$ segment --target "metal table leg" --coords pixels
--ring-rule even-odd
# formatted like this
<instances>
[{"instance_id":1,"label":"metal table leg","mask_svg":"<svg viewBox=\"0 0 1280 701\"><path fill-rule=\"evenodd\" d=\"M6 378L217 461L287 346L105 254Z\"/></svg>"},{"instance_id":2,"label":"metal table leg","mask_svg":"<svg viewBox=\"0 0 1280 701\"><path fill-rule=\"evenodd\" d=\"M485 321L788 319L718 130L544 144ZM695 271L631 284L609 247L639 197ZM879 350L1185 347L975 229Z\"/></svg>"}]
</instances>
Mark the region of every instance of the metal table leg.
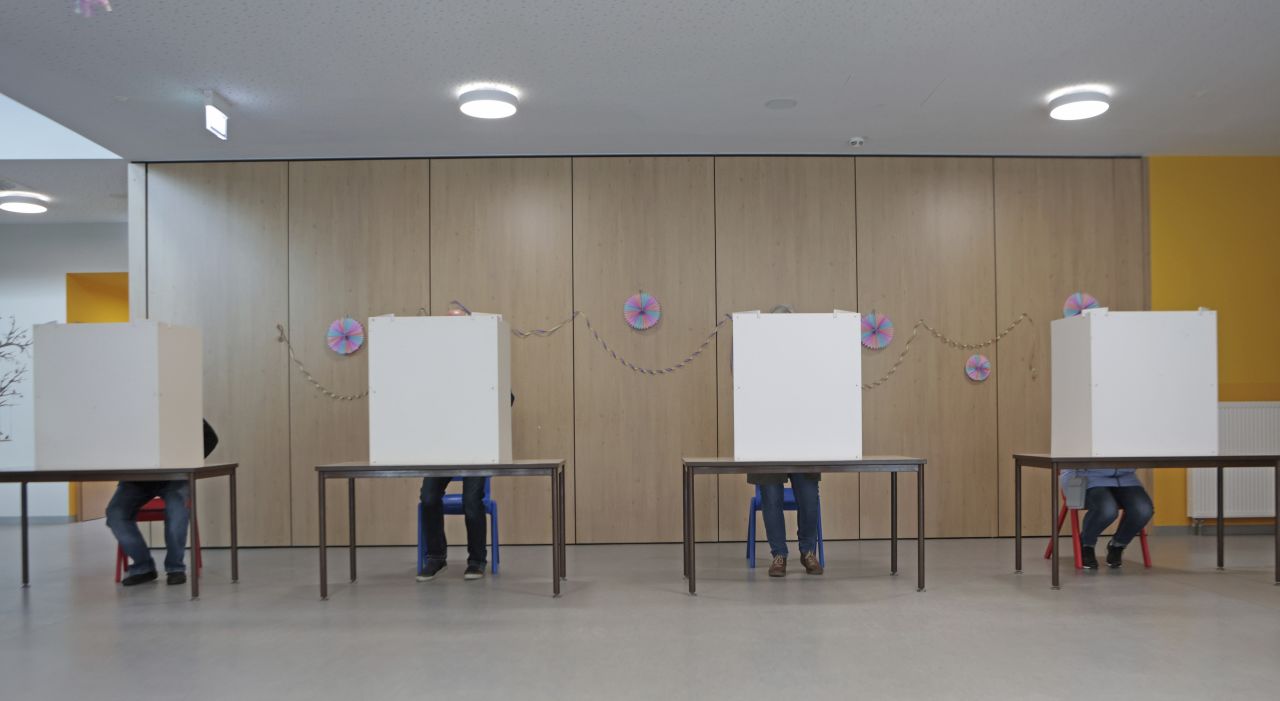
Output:
<instances>
[{"instance_id":1,"label":"metal table leg","mask_svg":"<svg viewBox=\"0 0 1280 701\"><path fill-rule=\"evenodd\" d=\"M29 588L29 560L28 483L23 481L20 486L21 518L21 548L22 570L22 588Z\"/></svg>"},{"instance_id":2,"label":"metal table leg","mask_svg":"<svg viewBox=\"0 0 1280 701\"><path fill-rule=\"evenodd\" d=\"M917 498L918 502L917 509L917 521L918 583L918 591L925 592L925 525L926 521L925 514L925 478L924 463L917 465Z\"/></svg>"},{"instance_id":3,"label":"metal table leg","mask_svg":"<svg viewBox=\"0 0 1280 701\"><path fill-rule=\"evenodd\" d=\"M1220 466L1216 468L1217 494L1217 513L1216 524L1217 532L1216 536L1217 554L1217 569L1221 571L1225 569L1224 552L1225 527L1224 512L1224 468Z\"/></svg>"},{"instance_id":4,"label":"metal table leg","mask_svg":"<svg viewBox=\"0 0 1280 701\"><path fill-rule=\"evenodd\" d=\"M686 535L688 551L688 582L690 595L696 595L696 494L696 479L692 469L689 469L689 475L687 479L687 531Z\"/></svg>"},{"instance_id":5,"label":"metal table leg","mask_svg":"<svg viewBox=\"0 0 1280 701\"><path fill-rule=\"evenodd\" d=\"M1022 468L1021 462L1015 459L1015 487L1014 491L1015 509L1015 573L1022 574L1022 504L1021 472Z\"/></svg>"},{"instance_id":6,"label":"metal table leg","mask_svg":"<svg viewBox=\"0 0 1280 701\"><path fill-rule=\"evenodd\" d=\"M348 507L349 529L349 559L350 581L354 583L357 579L357 558L356 519L355 478L348 478Z\"/></svg>"},{"instance_id":7,"label":"metal table leg","mask_svg":"<svg viewBox=\"0 0 1280 701\"><path fill-rule=\"evenodd\" d=\"M898 472L891 472L891 575L896 576L898 569Z\"/></svg>"},{"instance_id":8,"label":"metal table leg","mask_svg":"<svg viewBox=\"0 0 1280 701\"><path fill-rule=\"evenodd\" d=\"M238 536L237 511L236 472L233 468L229 475L230 522L230 545L231 567L231 579L233 583L238 582Z\"/></svg>"},{"instance_id":9,"label":"metal table leg","mask_svg":"<svg viewBox=\"0 0 1280 701\"><path fill-rule=\"evenodd\" d=\"M1276 505L1277 513L1277 517L1275 521L1275 573L1274 577L1276 585L1280 585L1280 461L1278 461L1275 468L1273 476L1274 495L1275 499L1273 503Z\"/></svg>"},{"instance_id":10,"label":"metal table leg","mask_svg":"<svg viewBox=\"0 0 1280 701\"><path fill-rule=\"evenodd\" d=\"M318 473L318 514L319 536L318 542L320 583L320 594L322 600L327 600L327 549L326 536L327 530L326 507L326 478L322 473Z\"/></svg>"},{"instance_id":11,"label":"metal table leg","mask_svg":"<svg viewBox=\"0 0 1280 701\"><path fill-rule=\"evenodd\" d=\"M551 493L552 553L552 565L553 597L558 597L560 593L560 585L559 536L560 503L558 492L558 481L555 473L553 470L550 474L551 482Z\"/></svg>"},{"instance_id":12,"label":"metal table leg","mask_svg":"<svg viewBox=\"0 0 1280 701\"><path fill-rule=\"evenodd\" d=\"M689 470L688 466L682 464L682 528L683 576L687 579L689 575L689 503L688 499L689 487Z\"/></svg>"},{"instance_id":13,"label":"metal table leg","mask_svg":"<svg viewBox=\"0 0 1280 701\"><path fill-rule=\"evenodd\" d=\"M567 510L566 503L567 499L566 468L562 465L557 469L559 488L560 510L559 534L560 560L560 575L562 579L567 579Z\"/></svg>"},{"instance_id":14,"label":"metal table leg","mask_svg":"<svg viewBox=\"0 0 1280 701\"><path fill-rule=\"evenodd\" d=\"M190 581L191 587L191 599L197 599L199 595L199 583L200 569L198 565L199 560L197 501L197 480L194 473L188 473L189 495L191 503L189 513L189 524L192 535L192 548L193 552Z\"/></svg>"},{"instance_id":15,"label":"metal table leg","mask_svg":"<svg viewBox=\"0 0 1280 701\"><path fill-rule=\"evenodd\" d=\"M1052 547L1052 566L1051 588L1055 590L1060 589L1060 559L1059 534L1057 522L1057 505L1059 501L1059 468L1057 463L1052 463L1051 470L1051 483L1050 536Z\"/></svg>"}]
</instances>

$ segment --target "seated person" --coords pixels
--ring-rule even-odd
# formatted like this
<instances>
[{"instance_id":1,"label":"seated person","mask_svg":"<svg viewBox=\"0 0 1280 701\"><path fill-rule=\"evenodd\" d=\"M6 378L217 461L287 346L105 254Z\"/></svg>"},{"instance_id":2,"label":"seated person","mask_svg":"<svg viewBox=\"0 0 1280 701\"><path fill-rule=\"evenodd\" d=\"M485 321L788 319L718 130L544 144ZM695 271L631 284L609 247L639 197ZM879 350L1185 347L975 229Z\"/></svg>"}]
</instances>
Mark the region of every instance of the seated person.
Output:
<instances>
[{"instance_id":1,"label":"seated person","mask_svg":"<svg viewBox=\"0 0 1280 701\"><path fill-rule=\"evenodd\" d=\"M821 476L817 474L771 474L765 475L749 474L748 483L759 485L762 499L761 509L767 538L773 560L768 571L769 577L785 577L788 552L783 509L784 483L790 478L797 505L797 533L802 564L809 575L822 575L824 571L816 554L819 506L818 485Z\"/></svg>"},{"instance_id":2,"label":"seated person","mask_svg":"<svg viewBox=\"0 0 1280 701\"><path fill-rule=\"evenodd\" d=\"M1081 526L1081 564L1084 569L1098 569L1095 547L1099 536L1117 517L1119 509L1125 512L1107 547L1106 563L1112 568L1122 567L1123 551L1151 520L1154 510L1152 501L1132 468L1118 469L1064 470L1060 476L1064 491L1070 477L1081 473L1086 480L1087 489L1083 508L1087 510Z\"/></svg>"},{"instance_id":3,"label":"seated person","mask_svg":"<svg viewBox=\"0 0 1280 701\"><path fill-rule=\"evenodd\" d=\"M423 511L423 535L426 543L427 561L423 570L415 578L420 582L430 581L447 568L447 540L444 529L444 518L443 496L453 477L424 477L420 492L420 499ZM462 500L467 539L468 558L463 580L469 581L483 578L487 561L485 509L483 504L485 477L463 477L462 482ZM514 405L515 398L512 392L510 402Z\"/></svg>"},{"instance_id":4,"label":"seated person","mask_svg":"<svg viewBox=\"0 0 1280 701\"><path fill-rule=\"evenodd\" d=\"M120 482L106 509L106 523L131 562L121 585L128 587L157 580L156 567L149 548L138 527L135 519L139 510L155 497L163 497L165 505L166 582L171 585L184 584L187 580L184 561L189 520L189 486L186 480L162 481ZM208 422L203 421L204 457L208 458L218 443L218 437Z\"/></svg>"}]
</instances>

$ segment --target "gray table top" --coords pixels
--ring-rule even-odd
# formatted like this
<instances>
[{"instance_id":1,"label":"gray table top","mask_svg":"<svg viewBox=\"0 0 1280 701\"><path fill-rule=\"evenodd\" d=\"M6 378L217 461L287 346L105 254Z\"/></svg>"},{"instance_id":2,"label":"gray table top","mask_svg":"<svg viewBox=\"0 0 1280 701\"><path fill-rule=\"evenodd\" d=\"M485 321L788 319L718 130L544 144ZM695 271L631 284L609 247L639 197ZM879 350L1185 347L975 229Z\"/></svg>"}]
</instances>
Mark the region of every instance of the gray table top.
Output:
<instances>
[{"instance_id":1,"label":"gray table top","mask_svg":"<svg viewBox=\"0 0 1280 701\"><path fill-rule=\"evenodd\" d=\"M1024 465L1032 467L1049 467L1053 464L1068 465L1073 469L1100 469L1120 467L1150 468L1200 466L1209 467L1259 467L1276 466L1280 461L1280 455L1217 454L1213 455L1187 456L1154 455L1140 456L1057 456L1046 453L1014 453L1013 458Z\"/></svg>"}]
</instances>

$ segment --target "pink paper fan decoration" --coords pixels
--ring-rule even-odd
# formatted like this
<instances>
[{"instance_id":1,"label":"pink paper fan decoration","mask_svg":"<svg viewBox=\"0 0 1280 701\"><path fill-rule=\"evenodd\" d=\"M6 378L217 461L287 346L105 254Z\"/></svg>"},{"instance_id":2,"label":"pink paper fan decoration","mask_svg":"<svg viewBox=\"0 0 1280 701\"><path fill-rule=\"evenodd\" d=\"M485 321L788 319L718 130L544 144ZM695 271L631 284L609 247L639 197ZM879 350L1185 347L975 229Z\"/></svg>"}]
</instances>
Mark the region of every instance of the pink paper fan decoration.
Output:
<instances>
[{"instance_id":1,"label":"pink paper fan decoration","mask_svg":"<svg viewBox=\"0 0 1280 701\"><path fill-rule=\"evenodd\" d=\"M890 318L885 315L874 312L862 316L861 322L861 341L864 346L870 349L877 350L887 347L891 342L894 336L894 327Z\"/></svg>"},{"instance_id":2,"label":"pink paper fan decoration","mask_svg":"<svg viewBox=\"0 0 1280 701\"><path fill-rule=\"evenodd\" d=\"M348 317L335 320L330 326L327 333L327 343L331 350L341 355L347 355L353 353L363 345L365 338L365 332L363 326L356 320Z\"/></svg>"},{"instance_id":3,"label":"pink paper fan decoration","mask_svg":"<svg viewBox=\"0 0 1280 701\"><path fill-rule=\"evenodd\" d=\"M1092 296L1084 292L1077 292L1069 296L1066 300L1063 307L1063 314L1064 318L1070 318L1081 314L1084 310L1099 307L1099 302Z\"/></svg>"},{"instance_id":4,"label":"pink paper fan decoration","mask_svg":"<svg viewBox=\"0 0 1280 701\"><path fill-rule=\"evenodd\" d=\"M628 298L624 304L623 313L624 319L628 325L637 330L648 330L657 324L661 317L661 308L659 302L650 294L641 292Z\"/></svg>"},{"instance_id":5,"label":"pink paper fan decoration","mask_svg":"<svg viewBox=\"0 0 1280 701\"><path fill-rule=\"evenodd\" d=\"M984 355L976 354L969 357L965 365L965 373L968 378L975 382L980 382L984 381L989 377L991 370L991 361Z\"/></svg>"}]
</instances>

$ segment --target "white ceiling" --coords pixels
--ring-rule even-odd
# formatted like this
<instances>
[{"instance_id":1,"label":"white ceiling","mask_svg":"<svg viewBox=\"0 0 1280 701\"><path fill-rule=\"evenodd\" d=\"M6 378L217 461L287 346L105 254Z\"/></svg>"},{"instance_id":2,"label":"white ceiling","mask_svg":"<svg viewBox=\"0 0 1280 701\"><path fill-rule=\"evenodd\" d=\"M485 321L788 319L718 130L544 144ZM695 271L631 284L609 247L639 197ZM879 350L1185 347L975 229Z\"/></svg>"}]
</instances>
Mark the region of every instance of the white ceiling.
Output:
<instances>
[{"instance_id":1,"label":"white ceiling","mask_svg":"<svg viewBox=\"0 0 1280 701\"><path fill-rule=\"evenodd\" d=\"M13 182L51 197L48 213L38 215L17 214L0 210L0 225L13 224L78 223L127 222L127 164L119 159L76 160L61 159L57 160L0 160L0 182Z\"/></svg>"},{"instance_id":2,"label":"white ceiling","mask_svg":"<svg viewBox=\"0 0 1280 701\"><path fill-rule=\"evenodd\" d=\"M419 0L154 2L114 0L115 12L82 19L63 1L7 3L0 16L0 90L130 160L157 160L514 154L673 153L851 153L849 137L867 137L862 153L993 154L1279 154L1280 146L1280 0L741 0L536 0L425 2ZM520 113L508 120L484 123L458 114L453 90L474 79L506 81L525 91ZM1050 121L1042 99L1053 88L1081 82L1110 82L1116 91L1112 112L1083 124ZM233 104L229 143L203 132L201 87L218 89ZM764 108L771 97L799 100L791 111Z\"/></svg>"}]
</instances>

